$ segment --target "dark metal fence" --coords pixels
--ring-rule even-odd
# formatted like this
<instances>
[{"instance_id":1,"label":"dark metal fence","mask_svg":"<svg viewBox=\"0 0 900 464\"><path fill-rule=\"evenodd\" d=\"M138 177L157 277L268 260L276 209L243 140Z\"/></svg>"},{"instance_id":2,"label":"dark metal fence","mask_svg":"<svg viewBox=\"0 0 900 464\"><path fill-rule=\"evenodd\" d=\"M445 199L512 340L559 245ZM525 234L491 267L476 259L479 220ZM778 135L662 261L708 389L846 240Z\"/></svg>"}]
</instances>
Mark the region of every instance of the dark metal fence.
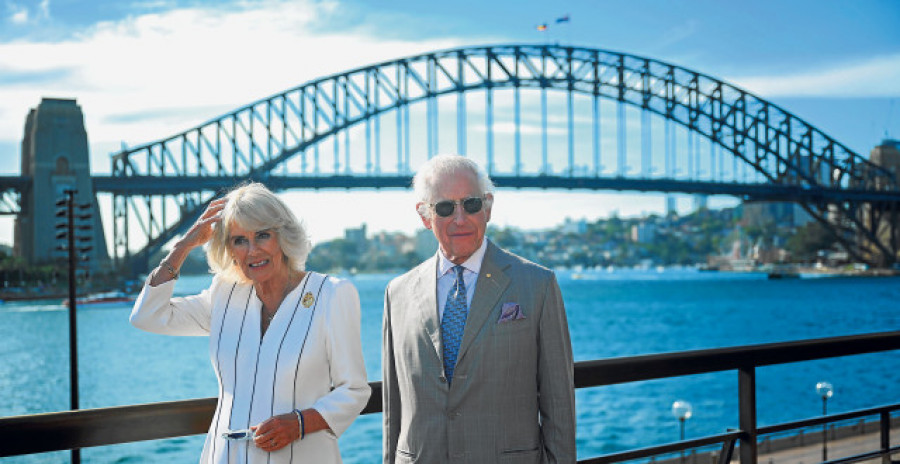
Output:
<instances>
[{"instance_id":1,"label":"dark metal fence","mask_svg":"<svg viewBox=\"0 0 900 464\"><path fill-rule=\"evenodd\" d=\"M880 415L881 433L880 447L864 454L834 461L843 463L881 457L884 464L890 464L890 454L900 451L900 447L890 448L889 425L891 412L900 410L900 404L891 405L764 427L757 427L756 408L756 367L896 350L900 349L900 331L767 344L627 357L576 363L575 369L575 388L592 387L681 376L733 370L738 374L739 429L716 435L605 455L580 461L584 464L604 464L645 458L710 445L722 445L719 462L726 462L737 442L740 464L755 464L757 460L758 436L870 415ZM216 398L200 399L30 415L0 418L0 457L108 445L205 433L214 412ZM381 412L381 382L371 382L372 394L363 414Z\"/></svg>"}]
</instances>

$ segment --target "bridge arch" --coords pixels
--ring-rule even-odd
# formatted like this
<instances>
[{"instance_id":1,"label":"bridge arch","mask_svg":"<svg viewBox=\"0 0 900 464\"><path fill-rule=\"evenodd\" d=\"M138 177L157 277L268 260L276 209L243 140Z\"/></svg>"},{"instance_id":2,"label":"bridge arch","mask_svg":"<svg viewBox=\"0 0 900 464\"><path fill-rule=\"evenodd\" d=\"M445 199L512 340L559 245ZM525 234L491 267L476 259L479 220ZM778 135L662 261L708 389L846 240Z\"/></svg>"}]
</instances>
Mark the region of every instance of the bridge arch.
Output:
<instances>
[{"instance_id":1,"label":"bridge arch","mask_svg":"<svg viewBox=\"0 0 900 464\"><path fill-rule=\"evenodd\" d=\"M424 150L429 157L438 152L440 99L456 95L455 127L456 151L466 155L468 145L467 94L484 94L485 166L501 187L602 188L732 194L746 198L779 198L799 201L813 217L828 225L858 259L897 257L897 231L891 228L889 241L880 240L882 217L896 218L900 195L895 174L873 164L818 129L780 107L722 80L659 60L600 49L552 45L500 45L442 50L384 62L317 79L245 106L170 137L124 150L112 156L112 177L106 190L113 193L115 256L129 256L128 224L136 221L147 241L139 255L147 256L190 225L216 190L246 179L266 180L274 189L298 187L407 187L412 174L411 135L410 108L424 103ZM742 180L674 175L675 155L665 154L665 174L653 178L643 168L637 176L628 175L623 118L617 117L618 135L615 172L607 173L601 168L600 100L614 101L620 115L629 107L665 120L668 152L671 123L705 139L751 170L752 175ZM565 94L567 138L562 170L551 170L549 159L547 92ZM541 160L534 169L522 155L522 93L537 92L540 100ZM512 150L494 153L494 98L499 92L512 90L514 143ZM575 160L576 95L589 99L591 143L587 169L580 169ZM394 156L382 156L380 140L382 119L396 113ZM364 155L352 155L350 132L363 126ZM334 144L330 165L319 157L319 147L330 138ZM299 158L300 166L291 172L287 162ZM511 169L497 168L498 157Z\"/></svg>"}]
</instances>

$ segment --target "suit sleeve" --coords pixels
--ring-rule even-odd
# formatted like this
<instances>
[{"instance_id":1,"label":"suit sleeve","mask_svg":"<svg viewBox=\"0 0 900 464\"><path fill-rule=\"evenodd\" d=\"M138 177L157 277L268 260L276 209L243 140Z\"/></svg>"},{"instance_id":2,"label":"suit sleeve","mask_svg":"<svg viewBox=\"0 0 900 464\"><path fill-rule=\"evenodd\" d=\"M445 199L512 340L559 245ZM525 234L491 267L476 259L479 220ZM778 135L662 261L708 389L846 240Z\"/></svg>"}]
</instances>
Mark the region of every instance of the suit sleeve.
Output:
<instances>
[{"instance_id":1,"label":"suit sleeve","mask_svg":"<svg viewBox=\"0 0 900 464\"><path fill-rule=\"evenodd\" d=\"M570 338L564 304L555 275L551 274L545 293L540 323L538 382L540 395L539 403L542 433L545 450L545 463L576 463L576 441L575 434L576 420L574 386L574 364Z\"/></svg>"},{"instance_id":2,"label":"suit sleeve","mask_svg":"<svg viewBox=\"0 0 900 464\"><path fill-rule=\"evenodd\" d=\"M394 360L393 339L391 321L390 292L390 283L385 292L383 322L382 363L383 374L382 393L383 415L383 464L394 464L400 428L401 418L400 397L397 382L397 374Z\"/></svg>"},{"instance_id":3,"label":"suit sleeve","mask_svg":"<svg viewBox=\"0 0 900 464\"><path fill-rule=\"evenodd\" d=\"M341 281L334 289L325 324L327 332L327 346L329 361L329 372L333 388L330 393L316 401L312 407L318 411L328 424L333 434L337 437L341 436L364 408L371 392L367 379L361 345L361 322L360 303L357 290L350 281Z\"/></svg>"}]
</instances>

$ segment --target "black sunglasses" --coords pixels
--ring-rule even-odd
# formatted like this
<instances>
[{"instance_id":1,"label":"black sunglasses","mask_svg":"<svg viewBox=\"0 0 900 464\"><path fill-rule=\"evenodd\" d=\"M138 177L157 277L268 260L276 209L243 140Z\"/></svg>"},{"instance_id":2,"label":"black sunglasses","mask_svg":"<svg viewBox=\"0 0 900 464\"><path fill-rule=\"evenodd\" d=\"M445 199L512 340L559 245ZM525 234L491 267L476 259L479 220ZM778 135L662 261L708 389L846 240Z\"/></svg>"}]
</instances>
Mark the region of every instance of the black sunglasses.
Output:
<instances>
[{"instance_id":1,"label":"black sunglasses","mask_svg":"<svg viewBox=\"0 0 900 464\"><path fill-rule=\"evenodd\" d=\"M431 206L437 215L441 217L448 217L453 215L457 204L461 204L464 211L469 214L475 214L482 210L484 201L483 202L483 197L471 197L456 201L447 200L441 201L431 204Z\"/></svg>"}]
</instances>

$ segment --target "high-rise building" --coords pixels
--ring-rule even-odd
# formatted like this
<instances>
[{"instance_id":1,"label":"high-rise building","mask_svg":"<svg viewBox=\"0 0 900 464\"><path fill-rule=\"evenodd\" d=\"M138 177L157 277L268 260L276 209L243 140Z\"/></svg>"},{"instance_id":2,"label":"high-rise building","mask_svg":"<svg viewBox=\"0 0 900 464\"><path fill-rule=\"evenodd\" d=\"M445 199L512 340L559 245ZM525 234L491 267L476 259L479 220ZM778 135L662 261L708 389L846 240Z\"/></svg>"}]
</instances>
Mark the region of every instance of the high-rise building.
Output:
<instances>
[{"instance_id":1,"label":"high-rise building","mask_svg":"<svg viewBox=\"0 0 900 464\"><path fill-rule=\"evenodd\" d=\"M666 215L669 216L677 214L677 198L673 195L666 195Z\"/></svg>"},{"instance_id":2,"label":"high-rise building","mask_svg":"<svg viewBox=\"0 0 900 464\"><path fill-rule=\"evenodd\" d=\"M699 211L703 209L708 209L708 196L701 194L697 194L693 196L693 211Z\"/></svg>"}]
</instances>

